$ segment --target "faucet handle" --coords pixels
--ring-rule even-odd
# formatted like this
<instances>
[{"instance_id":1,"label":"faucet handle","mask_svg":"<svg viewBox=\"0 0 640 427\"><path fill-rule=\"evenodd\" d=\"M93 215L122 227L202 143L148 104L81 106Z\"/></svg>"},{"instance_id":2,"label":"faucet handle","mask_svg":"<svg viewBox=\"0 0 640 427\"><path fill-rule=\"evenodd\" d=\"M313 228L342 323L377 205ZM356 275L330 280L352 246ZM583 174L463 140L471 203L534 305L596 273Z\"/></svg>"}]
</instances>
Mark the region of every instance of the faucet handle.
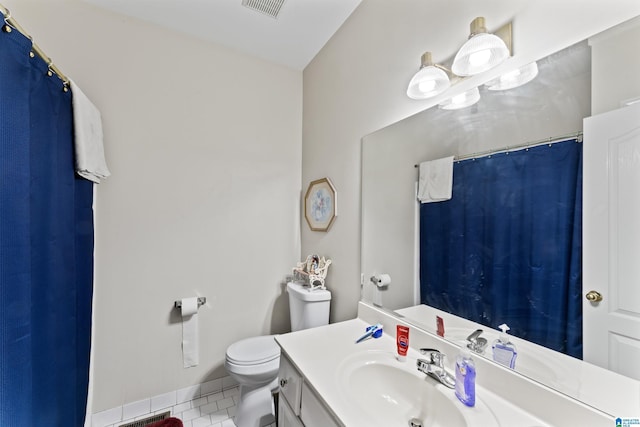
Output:
<instances>
[{"instance_id":1,"label":"faucet handle","mask_svg":"<svg viewBox=\"0 0 640 427\"><path fill-rule=\"evenodd\" d=\"M421 354L425 355L429 355L435 352L435 353L439 353L439 350L431 348L420 348L419 350Z\"/></svg>"},{"instance_id":2,"label":"faucet handle","mask_svg":"<svg viewBox=\"0 0 640 427\"><path fill-rule=\"evenodd\" d=\"M477 353L482 354L488 342L484 337L480 337L483 331L482 329L477 329L467 337L467 348L468 348Z\"/></svg>"},{"instance_id":3,"label":"faucet handle","mask_svg":"<svg viewBox=\"0 0 640 427\"><path fill-rule=\"evenodd\" d=\"M442 368L445 355L440 352L440 351L436 349L426 348L421 348L419 350L421 354L426 355L430 357L430 362L435 365Z\"/></svg>"},{"instance_id":4,"label":"faucet handle","mask_svg":"<svg viewBox=\"0 0 640 427\"><path fill-rule=\"evenodd\" d=\"M482 334L483 330L481 329L477 329L467 337L467 341L474 342L476 342L478 337Z\"/></svg>"}]
</instances>

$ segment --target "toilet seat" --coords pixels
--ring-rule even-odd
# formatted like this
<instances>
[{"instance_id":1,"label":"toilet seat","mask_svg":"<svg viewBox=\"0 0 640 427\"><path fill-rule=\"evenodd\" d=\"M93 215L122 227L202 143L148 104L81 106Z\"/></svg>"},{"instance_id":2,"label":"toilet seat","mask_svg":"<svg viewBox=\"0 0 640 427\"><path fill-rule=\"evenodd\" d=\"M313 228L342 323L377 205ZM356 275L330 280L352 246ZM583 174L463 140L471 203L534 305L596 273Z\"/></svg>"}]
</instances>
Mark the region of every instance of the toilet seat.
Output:
<instances>
[{"instance_id":1,"label":"toilet seat","mask_svg":"<svg viewBox=\"0 0 640 427\"><path fill-rule=\"evenodd\" d=\"M280 355L280 348L274 340L274 335L247 338L237 342L228 347L226 354L227 361L234 365L241 366L247 366L264 364L279 359Z\"/></svg>"}]
</instances>

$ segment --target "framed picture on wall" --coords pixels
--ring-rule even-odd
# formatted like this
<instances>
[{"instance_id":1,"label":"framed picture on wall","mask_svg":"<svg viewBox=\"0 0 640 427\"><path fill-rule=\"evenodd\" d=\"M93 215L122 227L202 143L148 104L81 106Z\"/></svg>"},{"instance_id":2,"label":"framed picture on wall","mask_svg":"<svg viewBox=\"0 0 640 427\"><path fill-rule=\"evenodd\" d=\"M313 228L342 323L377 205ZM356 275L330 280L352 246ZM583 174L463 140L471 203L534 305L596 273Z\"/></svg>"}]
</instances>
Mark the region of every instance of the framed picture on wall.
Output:
<instances>
[{"instance_id":1,"label":"framed picture on wall","mask_svg":"<svg viewBox=\"0 0 640 427\"><path fill-rule=\"evenodd\" d=\"M327 232L337 216L337 194L334 186L328 178L323 178L311 182L306 192L304 200L305 205L304 210L305 218L311 230Z\"/></svg>"}]
</instances>

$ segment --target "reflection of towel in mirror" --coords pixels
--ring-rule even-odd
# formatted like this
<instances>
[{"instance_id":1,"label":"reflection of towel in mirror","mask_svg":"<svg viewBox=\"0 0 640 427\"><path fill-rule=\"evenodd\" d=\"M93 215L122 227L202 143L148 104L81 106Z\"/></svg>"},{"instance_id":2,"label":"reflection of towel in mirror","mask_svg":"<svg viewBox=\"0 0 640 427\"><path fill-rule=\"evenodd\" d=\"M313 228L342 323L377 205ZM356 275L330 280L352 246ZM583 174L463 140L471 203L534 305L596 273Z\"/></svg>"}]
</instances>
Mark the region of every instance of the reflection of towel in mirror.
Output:
<instances>
[{"instance_id":1,"label":"reflection of towel in mirror","mask_svg":"<svg viewBox=\"0 0 640 427\"><path fill-rule=\"evenodd\" d=\"M73 81L71 81L72 99L74 126L75 164L77 173L84 178L99 184L101 180L109 176L110 172L107 167L104 155L103 142L103 136L101 116L100 112Z\"/></svg>"},{"instance_id":2,"label":"reflection of towel in mirror","mask_svg":"<svg viewBox=\"0 0 640 427\"><path fill-rule=\"evenodd\" d=\"M453 162L454 156L444 158L420 163L418 190L418 198L422 203L437 202L451 199L452 195L453 173Z\"/></svg>"}]
</instances>

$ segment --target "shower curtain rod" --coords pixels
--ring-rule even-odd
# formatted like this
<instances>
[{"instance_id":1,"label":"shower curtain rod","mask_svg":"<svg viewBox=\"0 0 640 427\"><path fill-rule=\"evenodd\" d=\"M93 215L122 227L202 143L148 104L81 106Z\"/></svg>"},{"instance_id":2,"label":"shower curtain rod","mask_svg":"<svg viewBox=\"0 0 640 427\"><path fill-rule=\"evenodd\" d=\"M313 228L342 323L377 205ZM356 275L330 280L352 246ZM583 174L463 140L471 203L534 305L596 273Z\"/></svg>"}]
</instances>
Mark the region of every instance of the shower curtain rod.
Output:
<instances>
[{"instance_id":1,"label":"shower curtain rod","mask_svg":"<svg viewBox=\"0 0 640 427\"><path fill-rule=\"evenodd\" d=\"M0 11L4 17L4 21L6 25L3 26L2 31L9 32L15 29L32 41L32 51L40 57L47 63L50 73L54 73L62 80L64 87L64 92L68 91L70 81L60 70L44 52L33 40L33 39L17 22L11 15L10 11L4 5L0 4Z\"/></svg>"},{"instance_id":2,"label":"shower curtain rod","mask_svg":"<svg viewBox=\"0 0 640 427\"><path fill-rule=\"evenodd\" d=\"M581 142L581 138L584 132L580 131L564 135L547 138L506 147L473 153L467 155L457 156L454 157L454 161L458 161L475 158L483 157L505 152L509 152L528 148L546 144L550 145L559 142L572 138L576 138ZM413 167L418 168L420 164L417 164Z\"/></svg>"}]
</instances>

